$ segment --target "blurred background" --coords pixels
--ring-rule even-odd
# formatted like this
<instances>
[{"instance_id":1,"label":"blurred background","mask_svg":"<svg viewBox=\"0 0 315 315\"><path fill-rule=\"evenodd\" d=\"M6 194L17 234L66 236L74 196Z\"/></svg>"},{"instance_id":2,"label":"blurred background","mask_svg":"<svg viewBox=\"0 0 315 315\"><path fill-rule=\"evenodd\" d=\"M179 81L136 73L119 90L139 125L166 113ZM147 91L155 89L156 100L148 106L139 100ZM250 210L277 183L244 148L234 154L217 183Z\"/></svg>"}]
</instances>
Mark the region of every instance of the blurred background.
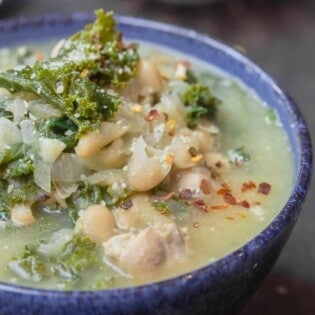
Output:
<instances>
[{"instance_id":1,"label":"blurred background","mask_svg":"<svg viewBox=\"0 0 315 315\"><path fill-rule=\"evenodd\" d=\"M315 0L309 0L157 0L88 0L56 0L52 1L26 0L0 0L0 19L14 18L21 16L27 17L58 12L66 14L79 11L84 12L90 12L101 7L107 10L113 10L118 14L128 15L152 19L191 28L232 46L247 54L249 58L260 65L285 87L297 102L310 128L311 134L315 135ZM315 199L315 183L312 184L301 215L291 237L277 263L268 277L243 312L242 315L260 314L315 315Z\"/></svg>"}]
</instances>

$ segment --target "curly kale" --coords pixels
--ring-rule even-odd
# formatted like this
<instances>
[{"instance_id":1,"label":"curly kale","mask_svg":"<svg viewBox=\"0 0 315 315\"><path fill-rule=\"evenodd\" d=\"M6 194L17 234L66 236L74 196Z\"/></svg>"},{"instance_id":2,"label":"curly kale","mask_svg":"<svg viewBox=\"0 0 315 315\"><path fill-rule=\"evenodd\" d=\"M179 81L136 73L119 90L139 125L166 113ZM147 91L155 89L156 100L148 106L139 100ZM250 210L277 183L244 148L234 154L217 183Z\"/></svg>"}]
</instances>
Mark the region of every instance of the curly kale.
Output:
<instances>
[{"instance_id":1,"label":"curly kale","mask_svg":"<svg viewBox=\"0 0 315 315\"><path fill-rule=\"evenodd\" d=\"M21 278L26 280L30 280L36 282L38 282L48 275L49 269L47 268L46 261L37 253L35 248L31 245L26 245L24 253L20 256L11 258L8 265L9 269L19 276Z\"/></svg>"},{"instance_id":2,"label":"curly kale","mask_svg":"<svg viewBox=\"0 0 315 315\"><path fill-rule=\"evenodd\" d=\"M10 180L19 178L24 177L28 175L33 175L34 167L32 158L33 154L33 150L27 145L23 143L16 143L5 149L1 152L0 163L0 174L5 178Z\"/></svg>"},{"instance_id":3,"label":"curly kale","mask_svg":"<svg viewBox=\"0 0 315 315\"><path fill-rule=\"evenodd\" d=\"M64 245L60 253L56 256L48 257L41 253L36 246L31 245L27 245L22 255L11 258L8 265L9 269L22 279L29 280L36 282L40 281L45 278L48 278L54 275L62 279L82 279L87 271L93 269L100 267L102 263L101 255L96 250L96 245L87 237L78 235L74 235L72 239L66 243Z\"/></svg>"},{"instance_id":4,"label":"curly kale","mask_svg":"<svg viewBox=\"0 0 315 315\"><path fill-rule=\"evenodd\" d=\"M58 257L52 258L50 259L52 264L52 269L54 273L61 277L73 279L83 277L84 272L90 269L96 268L102 266L102 261L100 256L95 249L96 245L87 237L75 235L71 240L64 245L62 252Z\"/></svg>"},{"instance_id":5,"label":"curly kale","mask_svg":"<svg viewBox=\"0 0 315 315\"><path fill-rule=\"evenodd\" d=\"M221 102L214 96L213 96L208 86L198 83L194 83L189 85L188 85L183 95L183 100L184 104L187 108L186 119L187 125L191 128L196 126L201 117L206 117L209 119L213 119L215 115L218 106Z\"/></svg>"},{"instance_id":6,"label":"curly kale","mask_svg":"<svg viewBox=\"0 0 315 315\"><path fill-rule=\"evenodd\" d=\"M33 159L33 150L27 145L23 143L16 143L5 149L1 152L0 161L0 175L2 179L0 182L0 219L8 219L10 209L19 203L27 204L31 204L36 200L41 189L34 183L33 174L34 170Z\"/></svg>"},{"instance_id":7,"label":"curly kale","mask_svg":"<svg viewBox=\"0 0 315 315\"><path fill-rule=\"evenodd\" d=\"M39 194L41 190L34 182L32 176L27 176L20 178L18 184L14 181L11 183L4 179L0 180L0 220L8 220L9 218L10 210L17 204L21 203L30 205L37 200Z\"/></svg>"},{"instance_id":8,"label":"curly kale","mask_svg":"<svg viewBox=\"0 0 315 315\"><path fill-rule=\"evenodd\" d=\"M135 74L137 62L139 58L136 45L125 46L122 42L121 35L115 28L115 22L111 13L105 13L99 9L96 13L96 21L88 25L81 31L68 38L56 56L43 62L38 62L31 66L26 66L21 69L12 69L0 74L0 86L14 92L24 91L33 93L55 106L69 119L77 126L77 139L83 134L98 127L101 121L110 120L117 110L121 99L115 94L107 90L111 88L123 87Z\"/></svg>"},{"instance_id":9,"label":"curly kale","mask_svg":"<svg viewBox=\"0 0 315 315\"><path fill-rule=\"evenodd\" d=\"M66 143L66 148L63 152L72 152L77 143L76 134L78 129L76 124L73 121L66 117L60 118L53 118L46 120L42 120L39 125L39 134L47 138L56 139L61 140L65 145Z\"/></svg>"},{"instance_id":10,"label":"curly kale","mask_svg":"<svg viewBox=\"0 0 315 315\"><path fill-rule=\"evenodd\" d=\"M111 208L119 205L126 200L132 194L132 190L128 187L122 187L118 185L117 189L113 190L111 186L106 187L102 187L94 184L89 184L85 182L80 182L79 186L76 192L71 195L67 200L69 207L69 214L71 219L75 223L78 218L78 213L81 209L85 209L91 205L96 204L101 204L105 202L107 207Z\"/></svg>"}]
</instances>

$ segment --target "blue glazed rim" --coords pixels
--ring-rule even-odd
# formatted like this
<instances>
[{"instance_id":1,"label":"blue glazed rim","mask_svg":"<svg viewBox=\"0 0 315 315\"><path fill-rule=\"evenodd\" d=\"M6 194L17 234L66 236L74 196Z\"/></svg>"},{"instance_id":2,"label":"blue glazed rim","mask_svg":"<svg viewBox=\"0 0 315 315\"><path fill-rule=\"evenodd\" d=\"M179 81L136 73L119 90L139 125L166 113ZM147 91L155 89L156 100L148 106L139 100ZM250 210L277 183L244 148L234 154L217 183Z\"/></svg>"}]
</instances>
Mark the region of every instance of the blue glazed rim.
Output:
<instances>
[{"instance_id":1,"label":"blue glazed rim","mask_svg":"<svg viewBox=\"0 0 315 315\"><path fill-rule=\"evenodd\" d=\"M278 110L281 117L286 116L295 127L285 126L291 142L291 147L296 149L295 164L296 170L294 187L286 204L274 220L261 232L253 239L240 248L219 260L206 266L186 274L169 279L149 284L134 287L93 291L65 291L45 289L39 289L0 282L0 291L36 296L42 296L48 293L50 297L58 298L67 298L72 297L92 299L98 297L111 303L113 297L124 298L137 294L141 296L149 292L166 296L173 296L187 290L191 292L201 284L223 276L234 270L240 270L241 266L248 263L247 259L250 255L249 263L255 266L254 260L258 261L264 254L275 239L279 237L286 228L296 220L310 184L312 165L312 149L310 137L306 123L299 110L290 96L278 85L274 79L267 74L259 67L239 52L228 46L192 30L149 20L123 16L116 16L120 30L124 33L125 30L137 37L137 31L141 31L141 40L145 40L150 42L169 46L169 39L173 40L174 49L186 47L187 53L191 53L189 43L198 43L198 54L193 56L209 62L209 58L214 56L219 57L215 64L218 68L223 63L232 60L236 65L231 74L238 77L240 73L246 74L244 78L240 78L247 85L253 79L258 80L254 90L263 100L276 98L279 104ZM11 19L0 21L0 32L13 31L30 27L49 26L52 30L52 35L57 33L52 26L62 25L63 29L76 24L81 25L92 20L94 15L83 13L76 13L69 15L55 14L32 18ZM214 55L208 56L205 49L205 59L200 55L205 48L211 49ZM267 87L268 92L265 96L263 90ZM0 46L3 44L0 37ZM17 42L24 38L20 37Z\"/></svg>"}]
</instances>

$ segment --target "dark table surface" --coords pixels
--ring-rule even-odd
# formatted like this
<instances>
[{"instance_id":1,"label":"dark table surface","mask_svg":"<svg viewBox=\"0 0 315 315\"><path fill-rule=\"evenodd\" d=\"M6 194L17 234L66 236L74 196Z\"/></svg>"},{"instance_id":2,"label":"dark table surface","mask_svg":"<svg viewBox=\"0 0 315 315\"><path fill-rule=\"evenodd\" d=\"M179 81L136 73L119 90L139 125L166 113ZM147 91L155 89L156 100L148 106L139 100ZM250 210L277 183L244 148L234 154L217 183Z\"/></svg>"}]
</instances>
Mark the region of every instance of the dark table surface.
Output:
<instances>
[{"instance_id":1,"label":"dark table surface","mask_svg":"<svg viewBox=\"0 0 315 315\"><path fill-rule=\"evenodd\" d=\"M290 93L298 104L309 126L311 135L315 134L315 18L315 1L311 0L298 1L288 0L233 0L219 1L215 4L182 6L168 5L161 2L146 0L58 0L50 1L22 0L5 0L0 7L0 19L22 16L31 16L55 12L70 13L76 11L90 12L95 9L101 7L113 10L119 14L137 16L161 21L191 28L211 36L230 45L243 47L250 58L259 64L279 81ZM300 218L284 250L272 271L244 311L244 315L258 314L314 315L315 309L315 211L313 206L315 202L315 184L313 180Z\"/></svg>"}]
</instances>

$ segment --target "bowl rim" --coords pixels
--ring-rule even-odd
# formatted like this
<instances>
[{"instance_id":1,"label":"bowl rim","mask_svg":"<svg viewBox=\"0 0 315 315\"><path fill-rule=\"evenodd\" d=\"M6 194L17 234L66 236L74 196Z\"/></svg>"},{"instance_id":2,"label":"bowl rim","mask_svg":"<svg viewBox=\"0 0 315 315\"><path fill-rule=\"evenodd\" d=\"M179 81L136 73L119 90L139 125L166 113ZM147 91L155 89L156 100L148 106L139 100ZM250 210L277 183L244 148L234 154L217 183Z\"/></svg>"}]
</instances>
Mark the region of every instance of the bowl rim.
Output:
<instances>
[{"instance_id":1,"label":"bowl rim","mask_svg":"<svg viewBox=\"0 0 315 315\"><path fill-rule=\"evenodd\" d=\"M178 26L153 20L114 14L118 25L122 25L138 27L170 34L172 36L181 36L210 46L216 50L222 51L234 59L249 67L265 81L283 100L287 106L286 111L291 110L292 112L290 116L295 116L296 120L296 132L299 143L301 158L298 167L298 173L291 193L286 203L276 217L258 234L244 245L218 260L190 272L167 279L145 284L127 287L97 290L61 290L30 287L24 285L20 285L0 281L0 291L31 295L41 295L45 292L58 298L67 297L74 295L80 297L92 297L99 293L102 297L118 294L124 292L125 294L150 290L155 291L163 290L175 284L181 287L187 287L187 282L192 281L195 283L202 280L209 279L216 273L224 273L225 268L232 265L237 266L247 252L258 253L257 246L252 246L260 242L264 242L264 247L280 234L284 227L289 224L292 220L296 220L310 184L312 168L312 146L310 136L306 122L297 106L285 89L281 87L273 77L268 74L248 57L235 49L210 36L185 27ZM11 18L0 21L0 33L7 30L12 31L25 27L40 25L44 25L82 23L92 22L94 15L91 13L76 12L71 14L67 14L53 13L40 16Z\"/></svg>"}]
</instances>

